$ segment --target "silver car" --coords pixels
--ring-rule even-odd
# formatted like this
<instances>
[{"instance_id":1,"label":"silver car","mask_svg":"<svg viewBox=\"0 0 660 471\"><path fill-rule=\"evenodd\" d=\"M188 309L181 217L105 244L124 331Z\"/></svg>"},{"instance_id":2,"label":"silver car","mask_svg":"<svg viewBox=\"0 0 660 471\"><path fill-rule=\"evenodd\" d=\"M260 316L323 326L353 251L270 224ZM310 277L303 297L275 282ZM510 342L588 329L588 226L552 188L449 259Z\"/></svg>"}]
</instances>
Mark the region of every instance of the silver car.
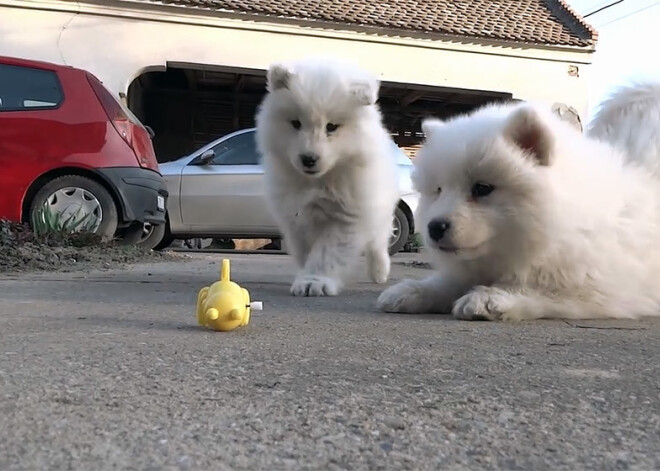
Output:
<instances>
[{"instance_id":1,"label":"silver car","mask_svg":"<svg viewBox=\"0 0 660 471\"><path fill-rule=\"evenodd\" d=\"M209 238L230 238L234 239L267 238L278 240L282 237L268 209L264 195L263 171L255 140L255 128L250 128L231 133L216 140L187 156L159 165L161 172L166 180L169 193L167 213L167 227L164 237L156 248L163 248L176 239ZM413 164L401 149L392 141L392 157L396 159L399 171L399 186L401 197L395 213L392 236L390 242L390 254L396 253L403 248L414 230L414 214L419 195L413 190L410 175Z\"/></svg>"}]
</instances>

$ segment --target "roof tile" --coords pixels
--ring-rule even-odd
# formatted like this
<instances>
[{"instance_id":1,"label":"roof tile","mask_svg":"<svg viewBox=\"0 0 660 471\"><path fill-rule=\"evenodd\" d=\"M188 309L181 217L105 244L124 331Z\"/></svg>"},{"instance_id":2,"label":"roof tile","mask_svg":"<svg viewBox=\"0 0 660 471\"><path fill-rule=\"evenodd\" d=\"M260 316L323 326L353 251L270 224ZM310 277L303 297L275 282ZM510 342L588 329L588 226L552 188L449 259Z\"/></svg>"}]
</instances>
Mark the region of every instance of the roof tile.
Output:
<instances>
[{"instance_id":1,"label":"roof tile","mask_svg":"<svg viewBox=\"0 0 660 471\"><path fill-rule=\"evenodd\" d=\"M592 47L597 39L597 32L571 9L564 0L323 0L136 0L138 1L232 13L313 21L328 23L454 36L538 44Z\"/></svg>"}]
</instances>

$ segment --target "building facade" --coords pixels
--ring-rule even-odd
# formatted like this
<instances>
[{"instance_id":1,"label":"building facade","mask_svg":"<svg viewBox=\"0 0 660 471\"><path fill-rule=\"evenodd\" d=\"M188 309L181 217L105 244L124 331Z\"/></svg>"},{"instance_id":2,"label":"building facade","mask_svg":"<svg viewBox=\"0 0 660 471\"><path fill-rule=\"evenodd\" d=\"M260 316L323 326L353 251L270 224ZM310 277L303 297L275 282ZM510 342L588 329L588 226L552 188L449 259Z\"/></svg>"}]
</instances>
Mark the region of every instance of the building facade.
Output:
<instances>
[{"instance_id":1,"label":"building facade","mask_svg":"<svg viewBox=\"0 0 660 471\"><path fill-rule=\"evenodd\" d=\"M388 127L401 146L419 143L421 119L428 116L445 117L494 100L528 100L565 104L584 116L587 109L586 83L597 34L561 0L511 0L458 2L446 0L402 0L384 3L361 0L107 0L0 0L0 54L67 64L89 70L126 101L136 114L156 131L155 145L161 161L173 159L227 132L252 125L255 110L264 92L265 71L269 64L317 54L349 58L375 73L382 80L381 104Z\"/></svg>"}]
</instances>

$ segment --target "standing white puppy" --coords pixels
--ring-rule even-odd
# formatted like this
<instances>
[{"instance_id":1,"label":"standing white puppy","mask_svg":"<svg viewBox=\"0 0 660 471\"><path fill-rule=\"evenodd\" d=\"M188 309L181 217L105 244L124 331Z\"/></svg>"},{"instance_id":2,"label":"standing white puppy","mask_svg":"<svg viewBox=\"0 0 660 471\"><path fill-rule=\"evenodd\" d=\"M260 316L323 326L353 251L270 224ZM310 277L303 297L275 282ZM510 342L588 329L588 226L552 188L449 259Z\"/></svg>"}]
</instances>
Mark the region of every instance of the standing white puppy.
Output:
<instances>
[{"instance_id":1,"label":"standing white puppy","mask_svg":"<svg viewBox=\"0 0 660 471\"><path fill-rule=\"evenodd\" d=\"M395 161L390 150L391 140L382 123L381 115L376 103L380 85L375 77L348 64L324 60L304 60L296 63L272 65L268 71L267 84L268 92L256 116L258 146L262 154L265 173L266 197L289 250L300 269L290 291L297 296L330 296L339 294L345 278L365 250L370 275L373 281L384 284L391 270L388 248L392 227L393 215L398 198Z\"/></svg>"},{"instance_id":2,"label":"standing white puppy","mask_svg":"<svg viewBox=\"0 0 660 471\"><path fill-rule=\"evenodd\" d=\"M660 315L660 182L654 174L660 155L641 152L654 144L659 128L648 134L644 126L654 126L656 108L640 103L641 112L628 117L630 141L621 148L642 153L629 155L604 142L585 137L547 111L527 104L490 106L443 123L431 120L424 123L427 140L416 160L415 185L422 194L417 218L424 229L425 245L436 261L437 273L424 280L406 280L384 291L378 301L380 309L391 312L452 312L458 319L520 320L543 318L631 318Z\"/></svg>"}]
</instances>

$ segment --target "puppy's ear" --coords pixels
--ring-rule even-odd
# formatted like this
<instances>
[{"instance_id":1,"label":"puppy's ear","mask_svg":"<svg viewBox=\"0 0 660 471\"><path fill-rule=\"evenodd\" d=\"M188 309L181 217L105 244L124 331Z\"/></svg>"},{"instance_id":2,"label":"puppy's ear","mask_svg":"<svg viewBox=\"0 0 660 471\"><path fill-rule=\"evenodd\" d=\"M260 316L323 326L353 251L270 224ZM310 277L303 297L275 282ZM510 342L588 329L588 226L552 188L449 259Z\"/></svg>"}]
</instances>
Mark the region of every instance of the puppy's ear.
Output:
<instances>
[{"instance_id":1,"label":"puppy's ear","mask_svg":"<svg viewBox=\"0 0 660 471\"><path fill-rule=\"evenodd\" d=\"M285 65L281 64L274 64L269 67L267 74L267 89L270 93L280 89L284 89L288 88L292 73Z\"/></svg>"},{"instance_id":2,"label":"puppy's ear","mask_svg":"<svg viewBox=\"0 0 660 471\"><path fill-rule=\"evenodd\" d=\"M444 123L440 120L436 118L427 118L422 121L421 127L423 132L427 139L436 132L435 131L443 127L444 127Z\"/></svg>"},{"instance_id":3,"label":"puppy's ear","mask_svg":"<svg viewBox=\"0 0 660 471\"><path fill-rule=\"evenodd\" d=\"M510 116L504 132L506 138L513 142L516 146L532 156L539 165L546 166L551 166L554 143L552 133L536 110L530 107L525 106L520 108Z\"/></svg>"},{"instance_id":4,"label":"puppy's ear","mask_svg":"<svg viewBox=\"0 0 660 471\"><path fill-rule=\"evenodd\" d=\"M363 106L367 106L375 104L378 98L379 86L379 82L376 80L369 81L369 80L350 82L349 91L359 105Z\"/></svg>"}]
</instances>

